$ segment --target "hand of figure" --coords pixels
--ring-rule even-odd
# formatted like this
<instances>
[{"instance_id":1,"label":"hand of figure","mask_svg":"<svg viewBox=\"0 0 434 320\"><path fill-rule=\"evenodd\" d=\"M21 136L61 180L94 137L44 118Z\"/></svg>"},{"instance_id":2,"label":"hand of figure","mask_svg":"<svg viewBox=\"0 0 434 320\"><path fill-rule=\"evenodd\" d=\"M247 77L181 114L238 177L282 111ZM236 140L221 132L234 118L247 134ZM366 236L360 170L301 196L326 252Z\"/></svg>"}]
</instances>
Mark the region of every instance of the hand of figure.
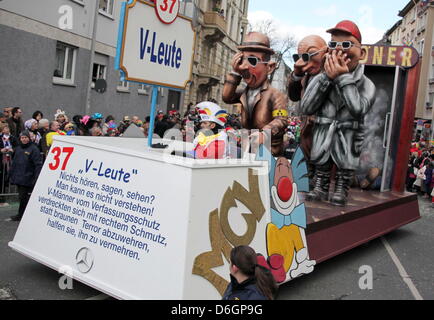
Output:
<instances>
[{"instance_id":1,"label":"hand of figure","mask_svg":"<svg viewBox=\"0 0 434 320\"><path fill-rule=\"evenodd\" d=\"M342 52L342 51L337 52L336 50L333 50L333 52L326 55L326 58L324 66L327 76L332 80L336 79L338 77L343 74L348 73L349 73L349 69L348 65L351 61L351 60L347 58L347 54Z\"/></svg>"},{"instance_id":2,"label":"hand of figure","mask_svg":"<svg viewBox=\"0 0 434 320\"><path fill-rule=\"evenodd\" d=\"M239 73L241 72L240 67L244 54L241 52L239 52L233 57L232 62L232 67L234 72Z\"/></svg>"},{"instance_id":3,"label":"hand of figure","mask_svg":"<svg viewBox=\"0 0 434 320\"><path fill-rule=\"evenodd\" d=\"M295 65L294 63L294 71L293 71L295 76L301 77L304 76L305 72L304 74L303 69L304 65L296 63Z\"/></svg>"}]
</instances>

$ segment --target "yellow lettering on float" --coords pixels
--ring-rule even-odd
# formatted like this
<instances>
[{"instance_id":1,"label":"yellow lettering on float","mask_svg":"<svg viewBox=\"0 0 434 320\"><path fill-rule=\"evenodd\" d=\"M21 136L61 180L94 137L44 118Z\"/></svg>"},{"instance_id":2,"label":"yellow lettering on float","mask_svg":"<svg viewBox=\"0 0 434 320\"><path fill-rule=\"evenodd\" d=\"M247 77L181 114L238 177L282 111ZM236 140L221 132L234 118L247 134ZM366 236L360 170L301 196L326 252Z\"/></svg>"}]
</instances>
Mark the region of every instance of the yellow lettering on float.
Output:
<instances>
[{"instance_id":1,"label":"yellow lettering on float","mask_svg":"<svg viewBox=\"0 0 434 320\"><path fill-rule=\"evenodd\" d=\"M411 61L413 53L414 52L410 49L412 48L404 48L403 51L402 56L402 67L410 67L412 66Z\"/></svg>"},{"instance_id":2,"label":"yellow lettering on float","mask_svg":"<svg viewBox=\"0 0 434 320\"><path fill-rule=\"evenodd\" d=\"M383 61L384 47L380 47L376 46L374 48L373 59L372 64L377 65L382 65L383 63Z\"/></svg>"},{"instance_id":3,"label":"yellow lettering on float","mask_svg":"<svg viewBox=\"0 0 434 320\"><path fill-rule=\"evenodd\" d=\"M397 48L391 47L390 46L388 53L388 59L387 64L391 66L394 66L396 63L396 52Z\"/></svg>"},{"instance_id":4,"label":"yellow lettering on float","mask_svg":"<svg viewBox=\"0 0 434 320\"><path fill-rule=\"evenodd\" d=\"M362 60L360 60L360 64L364 64L368 63L370 52L371 46L362 46L362 50L365 50L366 52L365 58Z\"/></svg>"}]
</instances>

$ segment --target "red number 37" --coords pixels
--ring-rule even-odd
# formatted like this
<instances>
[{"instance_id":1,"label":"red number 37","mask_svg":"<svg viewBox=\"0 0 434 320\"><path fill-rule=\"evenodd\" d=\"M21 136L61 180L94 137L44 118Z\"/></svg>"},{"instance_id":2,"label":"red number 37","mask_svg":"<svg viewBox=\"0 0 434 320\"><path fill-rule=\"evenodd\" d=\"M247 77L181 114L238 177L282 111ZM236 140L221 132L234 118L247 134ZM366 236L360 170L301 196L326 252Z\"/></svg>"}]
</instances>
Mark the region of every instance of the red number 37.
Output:
<instances>
[{"instance_id":1,"label":"red number 37","mask_svg":"<svg viewBox=\"0 0 434 320\"><path fill-rule=\"evenodd\" d=\"M57 148L52 149L50 153L54 154L53 161L53 162L49 164L49 166L50 170L54 170L53 171L58 169L61 163L61 157L62 153L65 153L66 155L63 162L61 169L62 171L66 169L69 160L71 156L74 151L74 147L65 147L62 149L59 147L55 147Z\"/></svg>"},{"instance_id":2,"label":"red number 37","mask_svg":"<svg viewBox=\"0 0 434 320\"><path fill-rule=\"evenodd\" d=\"M160 5L160 9L163 11L167 11L168 9L168 0L164 0L163 5ZM170 8L169 13L171 14L173 13L173 9L177 1L178 0L171 0L172 3Z\"/></svg>"}]
</instances>

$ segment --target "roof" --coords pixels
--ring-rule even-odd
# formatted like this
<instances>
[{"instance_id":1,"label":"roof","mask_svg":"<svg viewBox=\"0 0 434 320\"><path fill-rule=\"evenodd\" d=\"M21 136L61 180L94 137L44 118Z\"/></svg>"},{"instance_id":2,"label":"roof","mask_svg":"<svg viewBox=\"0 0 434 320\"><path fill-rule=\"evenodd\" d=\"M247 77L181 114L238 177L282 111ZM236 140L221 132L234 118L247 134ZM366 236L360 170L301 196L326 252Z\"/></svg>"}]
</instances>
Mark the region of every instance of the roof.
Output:
<instances>
[{"instance_id":1,"label":"roof","mask_svg":"<svg viewBox=\"0 0 434 320\"><path fill-rule=\"evenodd\" d=\"M408 4L400 11L398 15L401 17L405 17L409 12L410 11L414 8L415 4L420 2L420 0L410 0Z\"/></svg>"}]
</instances>

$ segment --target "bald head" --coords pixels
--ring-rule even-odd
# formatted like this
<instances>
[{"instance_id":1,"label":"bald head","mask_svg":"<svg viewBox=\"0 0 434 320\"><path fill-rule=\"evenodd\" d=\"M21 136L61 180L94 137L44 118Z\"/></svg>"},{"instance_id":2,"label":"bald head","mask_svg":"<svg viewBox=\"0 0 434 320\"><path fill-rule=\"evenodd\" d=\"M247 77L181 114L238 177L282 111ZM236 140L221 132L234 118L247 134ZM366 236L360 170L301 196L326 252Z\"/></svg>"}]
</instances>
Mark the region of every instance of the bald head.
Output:
<instances>
[{"instance_id":1,"label":"bald head","mask_svg":"<svg viewBox=\"0 0 434 320\"><path fill-rule=\"evenodd\" d=\"M308 52L309 47L315 47L321 49L325 47L327 47L326 41L321 37L317 35L311 35L304 38L299 42L298 51L299 53L303 53Z\"/></svg>"},{"instance_id":2,"label":"bald head","mask_svg":"<svg viewBox=\"0 0 434 320\"><path fill-rule=\"evenodd\" d=\"M319 36L315 35L311 35L306 37L301 40L298 46L298 53L300 56L304 54L309 54L309 59L307 61L301 58L297 61L294 66L296 74L308 74L312 76L317 74L321 72L323 62L323 58L327 50L327 45L324 39Z\"/></svg>"}]
</instances>

